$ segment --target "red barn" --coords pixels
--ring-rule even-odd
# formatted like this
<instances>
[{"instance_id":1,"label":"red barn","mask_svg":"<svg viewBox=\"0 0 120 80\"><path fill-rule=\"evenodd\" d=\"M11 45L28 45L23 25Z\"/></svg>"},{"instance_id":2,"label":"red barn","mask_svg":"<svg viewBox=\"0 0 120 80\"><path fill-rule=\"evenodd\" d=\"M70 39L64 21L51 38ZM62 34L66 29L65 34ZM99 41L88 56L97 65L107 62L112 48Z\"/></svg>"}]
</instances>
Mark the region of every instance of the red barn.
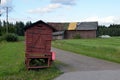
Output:
<instances>
[{"instance_id":1,"label":"red barn","mask_svg":"<svg viewBox=\"0 0 120 80\"><path fill-rule=\"evenodd\" d=\"M56 30L55 29L46 23L40 20L40 21L34 23L29 26L25 27L25 32L26 46L25 61L27 69L36 68L42 68L49 67L52 61L51 45L52 36L52 32Z\"/></svg>"},{"instance_id":2,"label":"red barn","mask_svg":"<svg viewBox=\"0 0 120 80\"><path fill-rule=\"evenodd\" d=\"M61 23L61 25L59 25L55 23L55 26L54 23L48 23L51 25L55 28L56 28L57 32L54 32L53 35L53 39L71 39L76 37L77 36L81 38L96 38L97 34L98 22L71 22L76 25L69 25L72 23Z\"/></svg>"}]
</instances>

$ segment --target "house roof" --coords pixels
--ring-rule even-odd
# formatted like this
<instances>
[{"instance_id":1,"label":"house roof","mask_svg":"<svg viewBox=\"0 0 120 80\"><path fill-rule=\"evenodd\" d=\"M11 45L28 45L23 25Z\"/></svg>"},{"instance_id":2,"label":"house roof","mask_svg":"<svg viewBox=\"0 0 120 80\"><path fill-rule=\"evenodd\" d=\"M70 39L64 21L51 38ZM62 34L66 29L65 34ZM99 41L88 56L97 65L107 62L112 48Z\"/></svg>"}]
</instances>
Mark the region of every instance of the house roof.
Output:
<instances>
[{"instance_id":1,"label":"house roof","mask_svg":"<svg viewBox=\"0 0 120 80\"><path fill-rule=\"evenodd\" d=\"M31 24L31 25L25 27L24 29L25 31L30 28L36 26L34 25L43 24L47 26L53 30L54 31L56 31L56 29L55 29L50 25L46 23L41 20L40 20L36 22Z\"/></svg>"},{"instance_id":2,"label":"house roof","mask_svg":"<svg viewBox=\"0 0 120 80\"><path fill-rule=\"evenodd\" d=\"M98 24L98 22L79 22L77 25L76 31L77 30L97 30Z\"/></svg>"}]
</instances>

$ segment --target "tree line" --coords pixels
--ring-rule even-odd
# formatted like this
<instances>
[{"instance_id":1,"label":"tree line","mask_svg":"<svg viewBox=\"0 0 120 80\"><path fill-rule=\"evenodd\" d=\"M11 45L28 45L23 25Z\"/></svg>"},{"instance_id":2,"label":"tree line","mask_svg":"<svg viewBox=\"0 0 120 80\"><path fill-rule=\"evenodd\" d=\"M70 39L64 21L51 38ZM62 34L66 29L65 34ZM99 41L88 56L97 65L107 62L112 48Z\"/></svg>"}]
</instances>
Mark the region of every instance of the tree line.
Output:
<instances>
[{"instance_id":1,"label":"tree line","mask_svg":"<svg viewBox=\"0 0 120 80\"><path fill-rule=\"evenodd\" d=\"M19 21L21 22L12 23L4 21L0 21L0 36L1 36L7 33L14 33L20 36L24 36L24 27L26 26L30 26L28 25L32 24L30 21L26 23Z\"/></svg>"},{"instance_id":2,"label":"tree line","mask_svg":"<svg viewBox=\"0 0 120 80\"><path fill-rule=\"evenodd\" d=\"M5 21L0 21L0 36L4 35L5 33L6 35L6 29L8 29L8 33L14 33L20 36L24 36L24 27L27 26L31 25L32 23L29 21L25 23L21 21L20 22L12 23L8 22L8 23ZM120 36L120 25L118 24L112 24L109 26L108 27L99 25L97 31L97 36L105 35L116 36Z\"/></svg>"},{"instance_id":3,"label":"tree line","mask_svg":"<svg viewBox=\"0 0 120 80\"><path fill-rule=\"evenodd\" d=\"M111 24L111 25L107 27L105 26L98 26L97 32L97 36L105 35L116 36L120 36L120 25L118 24Z\"/></svg>"}]
</instances>

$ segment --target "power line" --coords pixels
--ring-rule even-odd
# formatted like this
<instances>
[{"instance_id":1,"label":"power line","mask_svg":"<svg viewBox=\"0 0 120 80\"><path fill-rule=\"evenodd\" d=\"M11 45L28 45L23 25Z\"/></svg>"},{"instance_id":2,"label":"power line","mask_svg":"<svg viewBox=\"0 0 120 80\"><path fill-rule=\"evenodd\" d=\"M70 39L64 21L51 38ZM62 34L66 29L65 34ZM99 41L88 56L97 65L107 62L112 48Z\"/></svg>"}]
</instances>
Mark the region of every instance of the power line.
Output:
<instances>
[{"instance_id":1,"label":"power line","mask_svg":"<svg viewBox=\"0 0 120 80\"><path fill-rule=\"evenodd\" d=\"M2 8L5 9L6 15L6 35L8 32L8 24L9 12L11 9L12 8L7 6Z\"/></svg>"}]
</instances>

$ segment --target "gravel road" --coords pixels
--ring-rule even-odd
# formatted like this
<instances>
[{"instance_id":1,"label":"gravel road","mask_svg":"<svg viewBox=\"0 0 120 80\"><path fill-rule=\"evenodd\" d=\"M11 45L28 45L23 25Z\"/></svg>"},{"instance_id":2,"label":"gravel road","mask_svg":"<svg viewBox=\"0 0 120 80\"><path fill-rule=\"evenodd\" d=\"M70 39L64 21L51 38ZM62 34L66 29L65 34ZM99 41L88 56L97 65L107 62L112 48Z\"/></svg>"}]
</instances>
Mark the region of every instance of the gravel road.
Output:
<instances>
[{"instance_id":1,"label":"gravel road","mask_svg":"<svg viewBox=\"0 0 120 80\"><path fill-rule=\"evenodd\" d=\"M99 71L102 75L102 73L106 73L114 71L118 71L116 73L118 73L119 71L119 74L120 74L120 64L115 63L99 59L88 57L89 56L79 55L71 52L60 50L61 49L52 48L52 51L56 52L56 59L61 62L61 65L58 65L58 67L62 72L63 70L64 74L54 80L71 80L72 80L73 77L73 79L76 80L85 80L83 79L85 78L81 79L79 79L75 78L78 76L80 77L80 73L81 74L83 78L83 74L82 74L83 72L85 76L85 72L87 75L90 74L96 74L96 76L98 76L97 73L97 71L99 75ZM99 80L105 80L103 78ZM119 76L119 80L120 79L120 75ZM72 78L71 79L70 78L71 76ZM94 77L92 79L94 80L96 79L93 79ZM89 80L91 80L90 77ZM113 78L109 79L112 80L112 79ZM105 74L108 75L110 74ZM73 75L76 75L76 77L75 76ZM115 75L114 73L113 75ZM66 78L65 76L66 74ZM88 76L85 77L86 78ZM116 78L115 80L117 80ZM104 72L101 72L102 71ZM86 80L88 79L85 79ZM98 80L100 79L97 79Z\"/></svg>"}]
</instances>

